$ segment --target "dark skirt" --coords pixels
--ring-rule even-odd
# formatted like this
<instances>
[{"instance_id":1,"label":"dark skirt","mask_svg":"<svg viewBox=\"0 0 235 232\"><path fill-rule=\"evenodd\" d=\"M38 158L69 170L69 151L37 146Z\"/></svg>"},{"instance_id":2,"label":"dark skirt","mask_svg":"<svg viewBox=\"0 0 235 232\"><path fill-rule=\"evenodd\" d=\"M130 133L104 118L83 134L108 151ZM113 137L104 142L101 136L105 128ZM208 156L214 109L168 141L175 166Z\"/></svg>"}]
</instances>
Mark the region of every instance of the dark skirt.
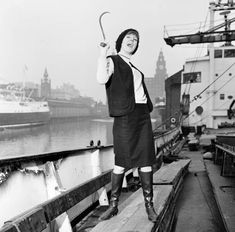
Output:
<instances>
[{"instance_id":1,"label":"dark skirt","mask_svg":"<svg viewBox=\"0 0 235 232\"><path fill-rule=\"evenodd\" d=\"M155 153L153 135L151 122L150 118L150 114L148 109L147 104L136 104L134 111L127 115L116 117L114 117L113 131L114 143L115 165L117 165L126 168L143 167L147 166L151 166L156 162Z\"/></svg>"}]
</instances>

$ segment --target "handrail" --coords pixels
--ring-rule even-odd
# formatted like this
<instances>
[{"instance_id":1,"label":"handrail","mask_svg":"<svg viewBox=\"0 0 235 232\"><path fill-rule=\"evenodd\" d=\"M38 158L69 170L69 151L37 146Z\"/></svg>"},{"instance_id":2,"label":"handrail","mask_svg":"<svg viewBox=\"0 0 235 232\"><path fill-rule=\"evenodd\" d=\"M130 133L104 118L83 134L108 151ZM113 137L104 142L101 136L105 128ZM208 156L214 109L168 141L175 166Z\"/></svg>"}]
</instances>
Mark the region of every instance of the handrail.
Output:
<instances>
[{"instance_id":1,"label":"handrail","mask_svg":"<svg viewBox=\"0 0 235 232\"><path fill-rule=\"evenodd\" d=\"M176 127L171 130L164 131L163 133L159 134L154 136L156 139L162 137L164 135L165 136L172 133L173 132L179 130L179 129L180 128Z\"/></svg>"},{"instance_id":2,"label":"handrail","mask_svg":"<svg viewBox=\"0 0 235 232\"><path fill-rule=\"evenodd\" d=\"M47 224L49 223L57 217L71 208L84 199L88 196L92 194L107 184L111 181L111 170L110 170L84 183L64 192L57 196L43 203L20 215L14 218L9 221L1 228L0 227L0 232L17 232L21 231L28 232L34 231L36 232L40 232L45 229Z\"/></svg>"},{"instance_id":3,"label":"handrail","mask_svg":"<svg viewBox=\"0 0 235 232\"><path fill-rule=\"evenodd\" d=\"M223 151L224 151L229 154L233 156L235 156L235 152L231 150L220 145L216 144L216 148L218 148Z\"/></svg>"},{"instance_id":4,"label":"handrail","mask_svg":"<svg viewBox=\"0 0 235 232\"><path fill-rule=\"evenodd\" d=\"M71 156L79 155L77 153L85 151L93 151L97 149L101 150L112 147L114 146L111 143L110 145L100 146L89 146L82 148L60 151L48 152L37 154L32 154L21 156L17 155L12 157L0 158L0 167L4 165L12 165L16 163L16 164L20 162L25 162L23 163L34 161L52 161ZM173 132L177 131L178 128L174 128L173 130L163 132L162 134L154 136L154 139L157 140L162 138Z\"/></svg>"},{"instance_id":5,"label":"handrail","mask_svg":"<svg viewBox=\"0 0 235 232\"><path fill-rule=\"evenodd\" d=\"M21 162L27 162L41 160L51 161L56 160L67 157L71 156L78 155L77 153L85 151L93 151L98 149L102 150L108 148L113 147L113 145L107 145L103 146L90 146L83 148L74 149L70 150L59 151L49 152L37 154L33 154L22 156L16 156L4 158L0 158L0 166L3 165L16 163Z\"/></svg>"}]
</instances>

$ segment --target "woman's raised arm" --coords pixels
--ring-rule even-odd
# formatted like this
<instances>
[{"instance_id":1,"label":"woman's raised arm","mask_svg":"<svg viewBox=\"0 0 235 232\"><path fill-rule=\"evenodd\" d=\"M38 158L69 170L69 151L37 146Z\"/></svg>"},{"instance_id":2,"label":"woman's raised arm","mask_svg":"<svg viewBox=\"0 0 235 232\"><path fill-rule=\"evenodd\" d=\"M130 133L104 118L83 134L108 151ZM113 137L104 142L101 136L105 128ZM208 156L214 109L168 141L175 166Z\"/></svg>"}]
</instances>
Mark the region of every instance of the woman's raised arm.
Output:
<instances>
[{"instance_id":1,"label":"woman's raised arm","mask_svg":"<svg viewBox=\"0 0 235 232\"><path fill-rule=\"evenodd\" d=\"M102 84L106 84L112 74L114 70L114 66L113 62L111 58L107 58L107 52L109 48L109 46L107 43L106 46L100 46L100 55L98 59L97 74L96 76L98 83Z\"/></svg>"}]
</instances>

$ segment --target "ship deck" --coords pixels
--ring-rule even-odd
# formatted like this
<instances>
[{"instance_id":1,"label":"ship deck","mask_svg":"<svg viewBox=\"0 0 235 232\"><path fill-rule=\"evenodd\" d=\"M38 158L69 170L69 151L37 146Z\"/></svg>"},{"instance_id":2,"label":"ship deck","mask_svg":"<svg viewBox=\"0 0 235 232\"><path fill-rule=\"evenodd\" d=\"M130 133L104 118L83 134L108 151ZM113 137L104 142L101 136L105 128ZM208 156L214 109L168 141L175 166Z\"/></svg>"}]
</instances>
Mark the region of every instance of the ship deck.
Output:
<instances>
[{"instance_id":1,"label":"ship deck","mask_svg":"<svg viewBox=\"0 0 235 232\"><path fill-rule=\"evenodd\" d=\"M183 140L177 142L177 148L173 145L170 152L164 152L165 162L158 170L155 170L153 178L154 202L155 210L159 216L157 222L153 223L148 220L145 210L142 191L139 181L137 177L132 177L128 180L128 184L121 196L118 215L107 221L98 221L99 216L106 210L108 206L102 206L98 205L98 191L103 189L110 190L111 170L103 173L82 184L71 189L65 190L51 199L8 221L2 229L0 230L4 232L15 231L42 231L49 226L55 225L58 215L63 222L63 226L72 226L74 232L113 232L142 231L140 232L157 231L173 232L182 231L192 232L205 231L213 231L217 232L230 231L235 231L235 215L234 211L235 205L235 177L235 167L232 165L224 167L216 163L217 158L221 158L220 153L217 152L220 146L216 146L216 152L213 159L209 157L205 158L204 153L211 139L211 135L208 136L204 135L200 137L200 146L197 144L187 143ZM230 159L235 153L224 147L221 147L222 157L226 162L226 156ZM94 205L88 205L88 201L85 207L82 212L80 207L84 207L84 200L91 195ZM50 161L56 155L57 159L59 154L50 154ZM70 222L63 216L68 213ZM108 151L109 147L99 149ZM95 154L99 154L99 150L95 150ZM60 231L72 231L72 230L65 229ZM45 168L49 169L51 162ZM231 175L229 178L222 174ZM234 164L234 158L233 161L229 164ZM163 148L167 151L167 146ZM87 148L89 153L91 148ZM74 156L76 152L72 151Z\"/></svg>"},{"instance_id":2,"label":"ship deck","mask_svg":"<svg viewBox=\"0 0 235 232\"><path fill-rule=\"evenodd\" d=\"M218 196L214 194L213 187L218 186L217 180L220 175L219 166L217 170L212 174L213 178L212 180L208 174L208 170L211 174L211 169L215 166L211 160L203 160L201 151L192 151L184 150L180 153L180 157L186 157L191 159L191 163L189 167L189 172L185 179L183 188L176 205L176 216L175 223L173 231L178 232L190 231L194 232L199 231L209 231L218 232L227 231L226 226L224 222L226 216L222 210L221 212L221 205L225 203L218 201ZM229 206L230 210L233 210L232 206ZM227 196L228 201L230 196ZM235 231L231 229L230 231Z\"/></svg>"},{"instance_id":3,"label":"ship deck","mask_svg":"<svg viewBox=\"0 0 235 232\"><path fill-rule=\"evenodd\" d=\"M109 221L101 222L97 219L106 208L98 207L73 228L77 232L85 232L89 231L93 232L106 231L105 228L111 231L157 231L186 232L211 231L216 232L231 231L235 231L235 215L234 211L235 205L235 177L221 177L221 166L214 164L213 160L203 159L203 154L202 150L194 151L190 151L186 145L178 155L178 159L190 159L191 161L188 168L188 172L184 179L181 190L175 198L175 210L169 212L170 216L166 214L164 217L166 218L164 224L160 229L153 225L148 226L144 229L139 226L138 220L142 220L145 225L151 223L147 221L143 221L139 215L145 216L145 212L144 207L141 208L139 213L134 216L133 215L135 222L127 222L133 220L126 216L131 209L125 211L125 207L133 208L136 203L133 199L133 194L138 195L137 193L127 192L122 193L120 207L120 214ZM161 207L165 208L167 207L166 201L161 203ZM157 193L157 198L162 198L164 197L155 190L155 194ZM165 193L170 190L164 189ZM167 222L170 226L166 228ZM157 205L157 210L159 210L159 205ZM136 191L142 191L140 188ZM162 201L158 199L154 201ZM166 185L161 186L166 187Z\"/></svg>"}]
</instances>

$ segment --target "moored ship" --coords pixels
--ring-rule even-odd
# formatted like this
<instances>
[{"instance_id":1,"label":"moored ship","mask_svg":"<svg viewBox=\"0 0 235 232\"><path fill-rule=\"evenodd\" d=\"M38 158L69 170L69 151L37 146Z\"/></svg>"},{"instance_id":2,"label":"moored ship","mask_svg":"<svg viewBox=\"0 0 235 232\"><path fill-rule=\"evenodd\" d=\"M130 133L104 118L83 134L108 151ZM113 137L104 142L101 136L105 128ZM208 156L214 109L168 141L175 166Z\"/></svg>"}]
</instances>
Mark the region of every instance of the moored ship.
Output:
<instances>
[{"instance_id":1,"label":"moored ship","mask_svg":"<svg viewBox=\"0 0 235 232\"><path fill-rule=\"evenodd\" d=\"M220 1L216 2L211 2L209 7L210 17L209 28L202 32L200 31L194 34L187 34L167 37L165 40L168 45L172 46L183 44L197 44L208 43L206 54L203 56L199 56L191 59L187 59L181 72L181 98L182 126L190 130L194 130L199 127L204 127L216 129L226 127L226 128L230 127L234 128L235 122L234 117L234 111L232 108L235 96L234 91L235 78L234 74L235 70L235 48L232 43L235 39L235 32L232 28L231 24L235 21L235 18L227 19L231 11L235 10L233 1L229 1L225 4ZM215 26L215 13L220 12L221 18L224 18L224 22ZM220 42L219 46L214 45L215 42ZM203 51L198 51L199 55Z\"/></svg>"},{"instance_id":2,"label":"moored ship","mask_svg":"<svg viewBox=\"0 0 235 232\"><path fill-rule=\"evenodd\" d=\"M5 88L7 89L0 89L0 128L12 128L25 126L38 125L47 123L50 119L50 110L47 101L35 101L31 98L25 97L24 91L16 89Z\"/></svg>"}]
</instances>

